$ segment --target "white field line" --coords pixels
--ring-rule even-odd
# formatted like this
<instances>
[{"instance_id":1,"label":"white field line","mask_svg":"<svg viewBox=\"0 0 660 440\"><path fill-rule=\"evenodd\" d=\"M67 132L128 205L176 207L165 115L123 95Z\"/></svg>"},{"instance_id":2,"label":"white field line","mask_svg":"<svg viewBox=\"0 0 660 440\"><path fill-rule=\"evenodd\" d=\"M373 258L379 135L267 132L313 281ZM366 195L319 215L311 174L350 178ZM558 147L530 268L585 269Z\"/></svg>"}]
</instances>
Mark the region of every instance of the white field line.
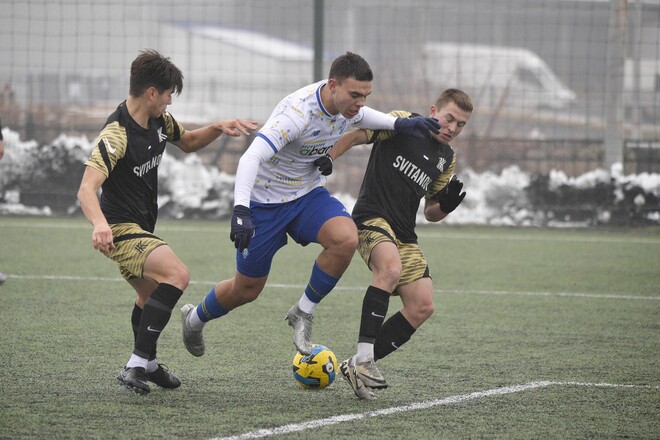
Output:
<instances>
[{"instance_id":1,"label":"white field line","mask_svg":"<svg viewBox=\"0 0 660 440\"><path fill-rule=\"evenodd\" d=\"M438 399L412 403L406 405L386 408L361 413L347 414L280 426L274 428L262 429L228 437L216 437L210 440L238 440L259 438L302 431L315 428L374 417L380 417L417 410L453 404L493 396L511 394L536 389L540 389L555 385L564 386L602 387L617 388L639 388L658 389L658 387L640 385L597 383L550 381L537 381L520 385L516 385L459 395Z\"/></svg>"},{"instance_id":2,"label":"white field line","mask_svg":"<svg viewBox=\"0 0 660 440\"><path fill-rule=\"evenodd\" d=\"M660 239L650 237L646 238L606 237L601 236L593 237L539 236L523 236L504 234L483 234L476 232L472 234L448 233L439 230L437 231L418 231L419 238L432 239L487 240L522 241L543 241L587 243L622 243L649 244L656 245L660 244ZM30 223L10 221L0 221L0 227L12 227L46 229L82 229L91 230L91 226L84 223L70 223L54 221L50 222ZM156 231L156 235L161 231L196 233L222 233L229 232L229 228L224 223L218 223L218 227L168 226L159 226Z\"/></svg>"},{"instance_id":3,"label":"white field line","mask_svg":"<svg viewBox=\"0 0 660 440\"><path fill-rule=\"evenodd\" d=\"M597 294L577 292L554 292L532 291L468 290L450 289L440 289L435 292L440 294L475 295L527 296L536 297L567 297L601 299L640 300L660 300L660 296L646 296L619 294ZM123 278L103 277L89 277L58 275L28 275L6 274L9 279L41 280L58 281L107 282L124 282ZM298 290L303 290L305 285L287 284L267 283L266 288ZM338 286L333 290L350 291L362 291L365 287L345 286ZM218 281L190 281L190 285L199 285L210 286L214 285Z\"/></svg>"}]
</instances>

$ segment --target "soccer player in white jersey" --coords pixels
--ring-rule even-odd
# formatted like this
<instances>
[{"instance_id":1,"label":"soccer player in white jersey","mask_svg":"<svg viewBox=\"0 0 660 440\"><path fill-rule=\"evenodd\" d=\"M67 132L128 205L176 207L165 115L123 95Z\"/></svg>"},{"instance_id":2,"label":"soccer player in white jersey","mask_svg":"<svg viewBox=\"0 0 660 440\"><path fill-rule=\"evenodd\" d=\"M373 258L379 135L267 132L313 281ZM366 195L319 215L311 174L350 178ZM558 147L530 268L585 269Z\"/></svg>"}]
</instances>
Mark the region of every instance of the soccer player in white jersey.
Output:
<instances>
[{"instance_id":1,"label":"soccer player in white jersey","mask_svg":"<svg viewBox=\"0 0 660 440\"><path fill-rule=\"evenodd\" d=\"M343 133L350 127L393 130L403 133L428 135L439 132L439 123L431 118L397 118L365 106L366 98L371 92L372 71L367 62L357 54L348 52L333 61L328 79L307 86L285 97L277 106L239 162L237 169L230 237L236 248L236 272L233 278L218 282L197 306L188 303L182 307L184 345L193 356L203 356L205 349L202 327L209 321L223 316L235 308L255 300L265 287L274 254L287 243L287 235L300 244L318 243L324 248L314 262L309 281L300 299L286 314L285 319L294 329L294 344L301 353L310 355L312 320L317 305L334 287L350 263L358 244L357 229L345 207L325 189L326 176L332 172L332 162L328 152Z\"/></svg>"}]
</instances>

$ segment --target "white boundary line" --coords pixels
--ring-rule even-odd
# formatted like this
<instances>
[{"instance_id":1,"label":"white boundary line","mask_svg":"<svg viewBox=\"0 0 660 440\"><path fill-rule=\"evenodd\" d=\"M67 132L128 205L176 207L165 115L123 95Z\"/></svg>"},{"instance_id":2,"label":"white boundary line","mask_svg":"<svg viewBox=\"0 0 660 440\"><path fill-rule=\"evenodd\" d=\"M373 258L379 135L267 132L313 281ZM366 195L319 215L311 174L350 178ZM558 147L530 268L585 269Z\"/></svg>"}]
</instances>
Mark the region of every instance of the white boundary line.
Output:
<instances>
[{"instance_id":1,"label":"white boundary line","mask_svg":"<svg viewBox=\"0 0 660 440\"><path fill-rule=\"evenodd\" d=\"M554 292L532 291L506 291L443 289L436 289L436 293L443 294L449 294L466 295L470 294L487 295L518 296L547 297L563 297L605 299L636 300L660 300L660 296L648 296L617 294L595 294L579 292ZM124 282L123 278L101 277L89 277L58 275L28 275L6 274L9 279L41 280L62 281L87 281L110 282ZM289 289L293 290L295 289L302 290L306 286L293 284L286 284L268 283L265 288ZM343 286L338 286L333 290L352 291L362 291L365 287ZM217 281L190 281L190 285L205 285L209 286L214 285Z\"/></svg>"},{"instance_id":2,"label":"white boundary line","mask_svg":"<svg viewBox=\"0 0 660 440\"><path fill-rule=\"evenodd\" d=\"M373 417L387 416L393 414L459 403L461 402L479 399L486 397L516 393L534 389L544 388L555 385L568 386L602 387L617 388L639 388L658 389L659 387L640 385L578 382L548 381L536 381L520 385L516 385L448 397L444 398L413 403L406 405L359 413L339 415L323 419L318 419L299 423L295 423L267 429L262 429L228 437L216 437L210 440L234 440L253 439L295 432Z\"/></svg>"}]
</instances>

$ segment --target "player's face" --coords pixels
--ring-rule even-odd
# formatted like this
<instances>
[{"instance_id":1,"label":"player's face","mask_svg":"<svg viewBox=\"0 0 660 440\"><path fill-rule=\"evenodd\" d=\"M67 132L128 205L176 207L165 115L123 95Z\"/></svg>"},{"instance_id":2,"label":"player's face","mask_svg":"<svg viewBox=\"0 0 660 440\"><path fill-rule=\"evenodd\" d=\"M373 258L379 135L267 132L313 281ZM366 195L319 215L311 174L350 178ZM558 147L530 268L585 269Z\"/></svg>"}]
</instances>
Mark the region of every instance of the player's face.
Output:
<instances>
[{"instance_id":1,"label":"player's face","mask_svg":"<svg viewBox=\"0 0 660 440\"><path fill-rule=\"evenodd\" d=\"M450 102L441 108L439 108L434 105L431 106L431 114L430 116L438 120L441 127L439 135L431 134L435 139L441 142L448 143L461 133L462 130L468 121L472 113L460 109L454 102Z\"/></svg>"},{"instance_id":2,"label":"player's face","mask_svg":"<svg viewBox=\"0 0 660 440\"><path fill-rule=\"evenodd\" d=\"M332 98L333 108L326 109L332 114L340 113L345 117L350 119L356 116L361 108L365 105L367 96L371 94L371 81L359 81L353 78L346 78L340 83L332 79L329 80L328 85L332 93Z\"/></svg>"},{"instance_id":3,"label":"player's face","mask_svg":"<svg viewBox=\"0 0 660 440\"><path fill-rule=\"evenodd\" d=\"M167 90L160 94L154 87L154 93L152 93L150 117L157 117L161 115L172 102L172 96L173 90Z\"/></svg>"}]
</instances>

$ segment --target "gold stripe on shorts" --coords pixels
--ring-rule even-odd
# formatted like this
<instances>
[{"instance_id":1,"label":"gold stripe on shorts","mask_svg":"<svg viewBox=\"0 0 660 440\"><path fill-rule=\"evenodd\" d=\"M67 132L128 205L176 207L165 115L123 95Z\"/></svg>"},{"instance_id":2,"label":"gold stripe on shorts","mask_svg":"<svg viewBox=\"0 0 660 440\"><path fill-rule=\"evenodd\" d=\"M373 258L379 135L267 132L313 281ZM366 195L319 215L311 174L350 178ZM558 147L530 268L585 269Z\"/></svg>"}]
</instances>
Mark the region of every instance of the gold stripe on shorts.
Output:
<instances>
[{"instance_id":1,"label":"gold stripe on shorts","mask_svg":"<svg viewBox=\"0 0 660 440\"><path fill-rule=\"evenodd\" d=\"M121 223L110 225L113 235L113 241L116 248L108 256L118 264L122 276L127 280L134 278L142 278L145 261L152 250L167 243L151 233L140 228L140 226L134 223Z\"/></svg>"},{"instance_id":2,"label":"gold stripe on shorts","mask_svg":"<svg viewBox=\"0 0 660 440\"><path fill-rule=\"evenodd\" d=\"M383 242L392 242L397 246L402 264L402 270L397 287L405 285L425 277L430 277L427 260L418 244L414 243L404 243L397 239L394 232L386 220L382 218L374 218L365 221L357 225L359 239L358 252L369 267L371 253L375 246Z\"/></svg>"}]
</instances>

